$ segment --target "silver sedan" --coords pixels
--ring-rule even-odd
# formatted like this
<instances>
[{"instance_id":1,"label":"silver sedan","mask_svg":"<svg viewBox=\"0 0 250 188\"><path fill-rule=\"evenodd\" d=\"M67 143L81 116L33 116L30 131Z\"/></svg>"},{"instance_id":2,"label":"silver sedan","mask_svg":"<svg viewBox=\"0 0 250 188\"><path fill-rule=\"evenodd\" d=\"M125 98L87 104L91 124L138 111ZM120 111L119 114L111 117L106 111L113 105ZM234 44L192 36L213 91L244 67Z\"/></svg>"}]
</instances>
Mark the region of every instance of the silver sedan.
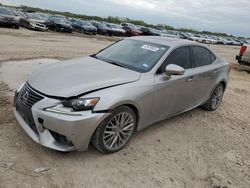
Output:
<instances>
[{"instance_id":1,"label":"silver sedan","mask_svg":"<svg viewBox=\"0 0 250 188\"><path fill-rule=\"evenodd\" d=\"M134 133L156 122L182 113L200 106L205 109L211 111L216 110L220 104L227 85L230 68L229 64L218 56L210 49L198 43L179 39L172 39L164 37L132 37L113 44L97 53L87 57L75 59L53 64L36 71L29 78L16 92L14 101L16 118L21 126L33 140L41 145L60 151L87 150L90 144L103 153L110 153L118 151L126 145Z\"/></svg>"}]
</instances>

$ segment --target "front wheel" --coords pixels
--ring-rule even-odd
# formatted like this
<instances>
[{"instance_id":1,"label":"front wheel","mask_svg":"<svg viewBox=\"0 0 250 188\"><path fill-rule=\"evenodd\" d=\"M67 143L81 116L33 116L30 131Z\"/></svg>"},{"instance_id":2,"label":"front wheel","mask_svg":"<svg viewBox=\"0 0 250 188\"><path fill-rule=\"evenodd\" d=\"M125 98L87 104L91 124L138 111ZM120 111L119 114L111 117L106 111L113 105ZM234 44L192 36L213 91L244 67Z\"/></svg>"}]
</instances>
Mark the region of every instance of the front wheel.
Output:
<instances>
[{"instance_id":1,"label":"front wheel","mask_svg":"<svg viewBox=\"0 0 250 188\"><path fill-rule=\"evenodd\" d=\"M220 83L213 91L213 92L209 99L202 107L204 109L209 111L213 111L217 109L219 106L222 100L224 92L224 86Z\"/></svg>"},{"instance_id":2,"label":"front wheel","mask_svg":"<svg viewBox=\"0 0 250 188\"><path fill-rule=\"evenodd\" d=\"M136 126L136 118L135 114L132 109L126 106L123 106L116 108L113 113L104 120L96 129L92 138L92 142L93 146L101 152L104 153L113 153L118 151L124 147L129 141L133 133Z\"/></svg>"}]
</instances>

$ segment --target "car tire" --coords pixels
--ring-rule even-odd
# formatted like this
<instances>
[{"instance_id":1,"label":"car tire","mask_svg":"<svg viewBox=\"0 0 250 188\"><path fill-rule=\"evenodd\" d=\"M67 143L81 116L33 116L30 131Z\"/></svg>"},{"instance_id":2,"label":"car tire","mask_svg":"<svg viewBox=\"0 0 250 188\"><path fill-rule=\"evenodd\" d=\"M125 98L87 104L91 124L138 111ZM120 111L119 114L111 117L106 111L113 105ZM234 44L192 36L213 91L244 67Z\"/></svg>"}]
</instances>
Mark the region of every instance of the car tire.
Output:
<instances>
[{"instance_id":1,"label":"car tire","mask_svg":"<svg viewBox=\"0 0 250 188\"><path fill-rule=\"evenodd\" d=\"M223 96L224 92L224 88L223 83L222 85L221 83L217 85L213 91L208 101L203 105L202 106L203 109L209 111L215 111L219 106L222 101Z\"/></svg>"},{"instance_id":2,"label":"car tire","mask_svg":"<svg viewBox=\"0 0 250 188\"><path fill-rule=\"evenodd\" d=\"M108 154L116 152L120 150L128 143L134 132L134 130L136 126L136 116L133 110L127 106L120 106L113 111L96 129L92 137L92 138L91 142L94 147L101 152L104 153Z\"/></svg>"},{"instance_id":3,"label":"car tire","mask_svg":"<svg viewBox=\"0 0 250 188\"><path fill-rule=\"evenodd\" d=\"M31 26L28 22L27 27L30 31L31 30Z\"/></svg>"}]
</instances>

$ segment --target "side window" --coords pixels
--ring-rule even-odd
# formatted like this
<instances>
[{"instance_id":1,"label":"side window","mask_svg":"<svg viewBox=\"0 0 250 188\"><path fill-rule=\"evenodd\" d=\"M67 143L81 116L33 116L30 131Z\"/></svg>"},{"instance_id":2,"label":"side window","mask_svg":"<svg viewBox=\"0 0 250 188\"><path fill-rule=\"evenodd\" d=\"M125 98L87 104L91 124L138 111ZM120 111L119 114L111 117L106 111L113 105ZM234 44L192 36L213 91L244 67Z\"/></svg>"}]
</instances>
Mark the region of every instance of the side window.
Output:
<instances>
[{"instance_id":1,"label":"side window","mask_svg":"<svg viewBox=\"0 0 250 188\"><path fill-rule=\"evenodd\" d=\"M211 60L212 64L216 59L215 55L211 53L210 52Z\"/></svg>"},{"instance_id":2,"label":"side window","mask_svg":"<svg viewBox=\"0 0 250 188\"><path fill-rule=\"evenodd\" d=\"M185 69L193 68L192 67L191 59L190 48L188 47L181 47L172 51L168 56L160 68L160 71L157 71L161 73L165 72L165 70L166 66L170 64L174 64L183 67Z\"/></svg>"},{"instance_id":3,"label":"side window","mask_svg":"<svg viewBox=\"0 0 250 188\"><path fill-rule=\"evenodd\" d=\"M196 47L192 47L193 51L194 61L195 67L198 67L208 65L215 61L215 56L207 49L203 47L202 47L194 46Z\"/></svg>"}]
</instances>

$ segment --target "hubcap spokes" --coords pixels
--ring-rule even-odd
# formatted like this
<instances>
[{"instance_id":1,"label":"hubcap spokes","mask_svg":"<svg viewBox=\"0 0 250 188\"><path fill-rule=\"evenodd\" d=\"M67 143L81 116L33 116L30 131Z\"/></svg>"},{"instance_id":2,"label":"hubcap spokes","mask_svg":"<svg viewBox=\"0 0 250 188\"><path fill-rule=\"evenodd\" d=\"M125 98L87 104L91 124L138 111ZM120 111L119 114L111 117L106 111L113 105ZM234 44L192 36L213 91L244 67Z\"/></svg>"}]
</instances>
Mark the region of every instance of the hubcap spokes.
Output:
<instances>
[{"instance_id":1,"label":"hubcap spokes","mask_svg":"<svg viewBox=\"0 0 250 188\"><path fill-rule=\"evenodd\" d=\"M126 143L132 135L134 126L134 121L133 117L130 113L124 112L122 112L113 117L108 123L104 131L104 135L103 138L104 144L108 149L113 150L117 149L121 147L126 144Z\"/></svg>"},{"instance_id":2,"label":"hubcap spokes","mask_svg":"<svg viewBox=\"0 0 250 188\"><path fill-rule=\"evenodd\" d=\"M220 103L222 99L223 93L223 88L221 87L217 87L214 92L213 92L211 101L211 105L213 109L217 108Z\"/></svg>"}]
</instances>

